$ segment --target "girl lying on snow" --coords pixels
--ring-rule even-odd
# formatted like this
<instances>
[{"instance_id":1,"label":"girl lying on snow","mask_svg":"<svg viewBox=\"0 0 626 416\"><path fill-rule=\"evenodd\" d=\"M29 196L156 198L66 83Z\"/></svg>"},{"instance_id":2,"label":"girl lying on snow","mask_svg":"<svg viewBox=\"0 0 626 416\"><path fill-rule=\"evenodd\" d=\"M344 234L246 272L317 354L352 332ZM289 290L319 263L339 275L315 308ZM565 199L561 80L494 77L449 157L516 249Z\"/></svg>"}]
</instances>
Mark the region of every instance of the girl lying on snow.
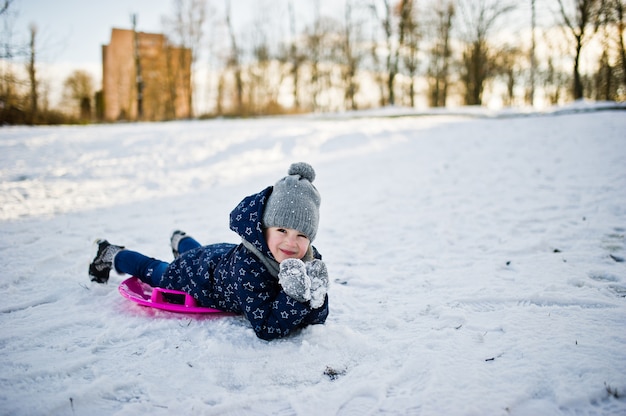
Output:
<instances>
[{"instance_id":1,"label":"girl lying on snow","mask_svg":"<svg viewBox=\"0 0 626 416\"><path fill-rule=\"evenodd\" d=\"M175 231L171 237L171 245L175 260L170 264L112 244L105 240L98 240L98 253L89 267L90 280L106 284L111 269L135 276L151 286L183 291L192 295L200 305L235 313L243 313L250 322L257 336L266 340L282 337L308 325L324 323L328 314L328 273L320 255L311 244L318 231L320 195L312 183L315 178L315 170L308 163L295 163L290 166L287 176L258 193L244 198L230 214L230 228L242 237L240 245L224 243L203 246L183 231Z\"/></svg>"}]
</instances>

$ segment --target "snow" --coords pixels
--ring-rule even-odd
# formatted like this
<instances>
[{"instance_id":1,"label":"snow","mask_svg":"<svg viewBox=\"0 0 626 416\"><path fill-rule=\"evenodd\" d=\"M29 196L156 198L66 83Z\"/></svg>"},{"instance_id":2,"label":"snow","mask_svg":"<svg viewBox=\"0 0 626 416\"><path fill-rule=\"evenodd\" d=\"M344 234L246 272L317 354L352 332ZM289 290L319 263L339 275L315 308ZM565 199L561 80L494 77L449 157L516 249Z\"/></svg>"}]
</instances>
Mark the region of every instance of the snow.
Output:
<instances>
[{"instance_id":1,"label":"snow","mask_svg":"<svg viewBox=\"0 0 626 416\"><path fill-rule=\"evenodd\" d=\"M0 415L171 415L353 415L376 414L419 415L625 415L626 409L626 115L623 106L578 103L540 113L470 109L426 114L404 110L246 120L183 121L69 127L1 127L0 132ZM116 287L125 277L113 274L108 286L88 282L87 269L99 237L160 258L170 259L169 235L179 227L205 243L239 241L228 228L228 213L243 198L277 181L294 161L307 161L315 167L322 200L320 227L315 244L324 257L330 276L330 314L326 324L310 327L291 337L269 342L258 339L244 319L233 315L196 317L143 308L121 297Z\"/></svg>"}]
</instances>

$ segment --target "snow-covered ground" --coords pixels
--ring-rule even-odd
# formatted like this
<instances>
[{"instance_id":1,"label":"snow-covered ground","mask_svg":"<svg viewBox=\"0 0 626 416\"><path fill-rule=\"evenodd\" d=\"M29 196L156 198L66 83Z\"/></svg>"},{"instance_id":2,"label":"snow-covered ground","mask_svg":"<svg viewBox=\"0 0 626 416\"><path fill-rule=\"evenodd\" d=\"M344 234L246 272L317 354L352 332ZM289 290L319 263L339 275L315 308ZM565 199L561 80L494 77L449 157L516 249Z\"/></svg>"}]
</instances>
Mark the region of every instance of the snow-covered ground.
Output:
<instances>
[{"instance_id":1,"label":"snow-covered ground","mask_svg":"<svg viewBox=\"0 0 626 416\"><path fill-rule=\"evenodd\" d=\"M378 415L625 415L626 407L626 112L579 105L544 113L487 113L476 109L418 116L394 111L329 116L64 127L2 127L0 133L0 415ZM228 213L242 198L276 182L294 160L313 164L322 198L321 222L316 243L331 273L330 314L326 324L310 327L291 337L270 342L259 340L239 315L194 317L141 308L119 295L116 285L124 278L113 274L108 286L91 283L86 274L98 236L159 258L170 259L169 236L178 227L206 243L238 241L228 227Z\"/></svg>"}]
</instances>

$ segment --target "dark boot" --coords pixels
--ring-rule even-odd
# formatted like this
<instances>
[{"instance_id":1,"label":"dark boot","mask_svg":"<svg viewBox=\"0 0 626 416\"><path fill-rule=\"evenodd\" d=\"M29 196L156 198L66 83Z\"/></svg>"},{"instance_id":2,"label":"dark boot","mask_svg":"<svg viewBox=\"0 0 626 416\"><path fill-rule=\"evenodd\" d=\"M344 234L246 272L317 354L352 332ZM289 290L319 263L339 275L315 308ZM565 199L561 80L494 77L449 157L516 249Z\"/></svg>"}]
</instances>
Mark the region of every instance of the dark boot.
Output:
<instances>
[{"instance_id":1,"label":"dark boot","mask_svg":"<svg viewBox=\"0 0 626 416\"><path fill-rule=\"evenodd\" d=\"M99 283L107 283L109 278L109 274L112 268L114 267L113 262L115 255L120 251L124 249L124 247L110 244L107 240L97 240L98 246L98 250L96 255L89 267L89 275L92 281Z\"/></svg>"},{"instance_id":2,"label":"dark boot","mask_svg":"<svg viewBox=\"0 0 626 416\"><path fill-rule=\"evenodd\" d=\"M170 239L172 251L174 258L178 258L180 255L180 253L178 249L180 241L185 238L189 236L183 231L177 230L175 231L174 231Z\"/></svg>"}]
</instances>

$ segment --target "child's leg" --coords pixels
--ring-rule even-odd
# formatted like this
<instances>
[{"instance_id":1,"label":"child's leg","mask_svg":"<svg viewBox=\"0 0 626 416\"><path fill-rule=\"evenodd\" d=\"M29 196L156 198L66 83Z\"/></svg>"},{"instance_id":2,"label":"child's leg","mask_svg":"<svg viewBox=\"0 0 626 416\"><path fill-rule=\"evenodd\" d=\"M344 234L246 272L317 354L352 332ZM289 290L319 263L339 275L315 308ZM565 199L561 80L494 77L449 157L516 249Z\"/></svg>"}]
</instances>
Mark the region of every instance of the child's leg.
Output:
<instances>
[{"instance_id":1,"label":"child's leg","mask_svg":"<svg viewBox=\"0 0 626 416\"><path fill-rule=\"evenodd\" d=\"M201 246L201 244L192 237L191 236L187 236L183 238L179 242L178 246L178 250L180 254L184 253L185 252L196 248Z\"/></svg>"},{"instance_id":2,"label":"child's leg","mask_svg":"<svg viewBox=\"0 0 626 416\"><path fill-rule=\"evenodd\" d=\"M126 273L137 277L144 282L152 286L156 287L160 281L163 274L168 266L168 263L152 258L146 256L137 252L127 250L123 250L115 255L114 262L114 268L121 273Z\"/></svg>"}]
</instances>

